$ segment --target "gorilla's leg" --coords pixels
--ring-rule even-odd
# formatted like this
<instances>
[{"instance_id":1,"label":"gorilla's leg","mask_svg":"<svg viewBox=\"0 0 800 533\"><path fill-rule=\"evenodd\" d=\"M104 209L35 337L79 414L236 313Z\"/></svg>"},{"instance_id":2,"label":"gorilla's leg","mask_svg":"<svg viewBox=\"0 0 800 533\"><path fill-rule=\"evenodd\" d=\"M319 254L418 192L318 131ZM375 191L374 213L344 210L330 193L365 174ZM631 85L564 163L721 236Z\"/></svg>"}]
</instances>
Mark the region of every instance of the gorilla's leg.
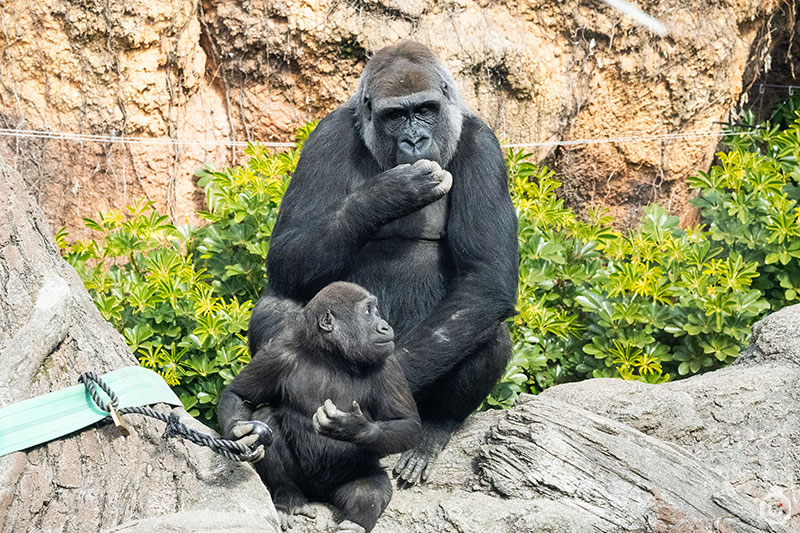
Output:
<instances>
[{"instance_id":1,"label":"gorilla's leg","mask_svg":"<svg viewBox=\"0 0 800 533\"><path fill-rule=\"evenodd\" d=\"M388 476L383 469L377 467L366 475L344 484L338 487L333 494L332 501L336 507L342 510L344 514L344 519L337 528L337 533L369 533L374 527L379 517L389 503L392 493L392 486Z\"/></svg>"},{"instance_id":2,"label":"gorilla's leg","mask_svg":"<svg viewBox=\"0 0 800 533\"><path fill-rule=\"evenodd\" d=\"M507 326L502 323L493 339L480 347L471 355L465 358L449 373L418 394L416 399L423 426L423 439L419 446L402 454L393 470L399 479L408 484L413 484L427 479L436 458L454 433L487 396L502 375L510 357L512 348Z\"/></svg>"},{"instance_id":3,"label":"gorilla's leg","mask_svg":"<svg viewBox=\"0 0 800 533\"><path fill-rule=\"evenodd\" d=\"M287 446L279 425L273 414L272 407L262 407L253 413L253 419L262 421L273 429L273 444L265 450L265 457L254 465L264 484L268 487L279 518L281 529L286 530L293 527L293 515L303 515L313 519L316 515L315 509L311 506L301 490L291 479L290 473L297 469L294 458Z\"/></svg>"},{"instance_id":4,"label":"gorilla's leg","mask_svg":"<svg viewBox=\"0 0 800 533\"><path fill-rule=\"evenodd\" d=\"M295 322L297 317L302 310L302 305L294 300L276 295L271 290L267 289L255 304L248 327L248 343L251 355L255 355L262 344L268 342L289 325Z\"/></svg>"}]
</instances>

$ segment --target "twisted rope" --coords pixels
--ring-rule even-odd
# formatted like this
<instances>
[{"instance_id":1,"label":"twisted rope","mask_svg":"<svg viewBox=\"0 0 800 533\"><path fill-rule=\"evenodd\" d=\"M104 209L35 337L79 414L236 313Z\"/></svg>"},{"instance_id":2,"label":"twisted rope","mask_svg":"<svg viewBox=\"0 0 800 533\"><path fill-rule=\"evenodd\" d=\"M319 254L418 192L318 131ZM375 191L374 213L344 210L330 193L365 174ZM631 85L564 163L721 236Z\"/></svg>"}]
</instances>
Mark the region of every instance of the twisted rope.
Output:
<instances>
[{"instance_id":1,"label":"twisted rope","mask_svg":"<svg viewBox=\"0 0 800 533\"><path fill-rule=\"evenodd\" d=\"M118 409L119 398L96 372L86 372L80 375L78 381L83 383L92 400L100 410L110 414L103 421L110 422L112 408L120 414L137 414L154 418L166 423L166 427L163 435L164 439L179 436L198 445L207 447L231 460L242 462L246 462L256 455L257 442L253 449L234 440L216 438L188 427L180 421L178 415L171 413L167 415L158 412L148 407L129 407ZM110 405L101 398L98 391L98 387L106 393L110 400Z\"/></svg>"}]
</instances>

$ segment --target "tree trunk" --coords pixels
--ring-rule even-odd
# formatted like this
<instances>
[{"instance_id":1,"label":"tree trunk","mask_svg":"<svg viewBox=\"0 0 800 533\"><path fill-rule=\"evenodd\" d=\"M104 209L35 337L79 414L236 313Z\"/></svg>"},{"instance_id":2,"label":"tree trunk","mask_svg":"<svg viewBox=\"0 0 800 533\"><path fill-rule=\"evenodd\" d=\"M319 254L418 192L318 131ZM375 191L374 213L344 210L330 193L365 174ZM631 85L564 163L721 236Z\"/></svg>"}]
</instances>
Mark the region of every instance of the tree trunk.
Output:
<instances>
[{"instance_id":1,"label":"tree trunk","mask_svg":"<svg viewBox=\"0 0 800 533\"><path fill-rule=\"evenodd\" d=\"M130 414L126 417L133 434L123 438L113 425L90 428L53 442L0 458L0 531L183 531L278 530L274 509L263 485L251 467L229 461L206 449L178 439L162 439L163 422ZM138 363L118 333L99 314L77 274L59 255L42 211L32 199L19 175L0 161L0 365L6 370L0 374L0 407L75 384L80 373L91 370L101 373ZM176 410L183 421L206 431L212 431L193 420L182 408ZM158 407L163 412L169 412L169 406Z\"/></svg>"}]
</instances>

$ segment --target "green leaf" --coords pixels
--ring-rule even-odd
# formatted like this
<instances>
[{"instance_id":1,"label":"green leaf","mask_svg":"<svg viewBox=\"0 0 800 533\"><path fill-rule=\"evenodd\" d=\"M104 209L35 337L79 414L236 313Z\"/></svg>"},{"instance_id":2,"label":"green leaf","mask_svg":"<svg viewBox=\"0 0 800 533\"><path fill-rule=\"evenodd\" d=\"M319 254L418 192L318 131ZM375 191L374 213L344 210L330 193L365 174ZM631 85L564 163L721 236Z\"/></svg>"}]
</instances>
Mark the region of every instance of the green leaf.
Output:
<instances>
[{"instance_id":1,"label":"green leaf","mask_svg":"<svg viewBox=\"0 0 800 533\"><path fill-rule=\"evenodd\" d=\"M198 400L200 404L206 404L211 402L215 399L214 396L206 392L199 392L197 395L197 400Z\"/></svg>"}]
</instances>

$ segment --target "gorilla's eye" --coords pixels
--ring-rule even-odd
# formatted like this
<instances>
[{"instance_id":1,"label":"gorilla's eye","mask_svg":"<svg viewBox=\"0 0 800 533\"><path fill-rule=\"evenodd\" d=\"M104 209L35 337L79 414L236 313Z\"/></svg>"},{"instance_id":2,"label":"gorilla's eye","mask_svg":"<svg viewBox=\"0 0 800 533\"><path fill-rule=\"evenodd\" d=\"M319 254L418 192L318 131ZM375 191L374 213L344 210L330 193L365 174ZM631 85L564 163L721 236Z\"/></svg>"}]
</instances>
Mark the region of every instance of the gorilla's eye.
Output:
<instances>
[{"instance_id":1,"label":"gorilla's eye","mask_svg":"<svg viewBox=\"0 0 800 533\"><path fill-rule=\"evenodd\" d=\"M426 103L415 108L415 114L423 116L423 117L435 115L439 110L438 105L431 103Z\"/></svg>"},{"instance_id":2,"label":"gorilla's eye","mask_svg":"<svg viewBox=\"0 0 800 533\"><path fill-rule=\"evenodd\" d=\"M405 119L406 115L405 110L398 108L393 108L386 111L382 114L382 119L386 122L399 122Z\"/></svg>"}]
</instances>

